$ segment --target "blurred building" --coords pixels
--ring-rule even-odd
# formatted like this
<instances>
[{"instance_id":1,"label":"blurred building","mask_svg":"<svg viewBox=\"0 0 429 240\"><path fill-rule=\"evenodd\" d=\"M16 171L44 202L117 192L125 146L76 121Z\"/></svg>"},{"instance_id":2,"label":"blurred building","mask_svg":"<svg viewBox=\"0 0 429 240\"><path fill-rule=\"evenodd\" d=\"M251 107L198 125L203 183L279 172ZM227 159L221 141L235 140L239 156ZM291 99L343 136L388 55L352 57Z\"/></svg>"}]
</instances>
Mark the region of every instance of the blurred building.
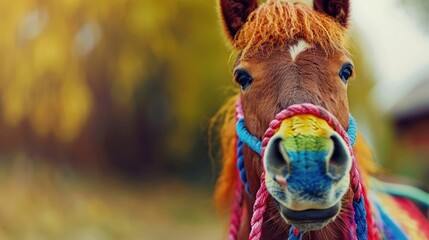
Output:
<instances>
[{"instance_id":1,"label":"blurred building","mask_svg":"<svg viewBox=\"0 0 429 240\"><path fill-rule=\"evenodd\" d=\"M399 148L407 153L401 156L402 159L399 159L404 165L415 166L423 177L423 183L427 183L422 187L429 188L429 70L425 70L423 73L416 76L403 84L403 93L397 100L391 109L390 114L393 120L394 126L395 138Z\"/></svg>"}]
</instances>

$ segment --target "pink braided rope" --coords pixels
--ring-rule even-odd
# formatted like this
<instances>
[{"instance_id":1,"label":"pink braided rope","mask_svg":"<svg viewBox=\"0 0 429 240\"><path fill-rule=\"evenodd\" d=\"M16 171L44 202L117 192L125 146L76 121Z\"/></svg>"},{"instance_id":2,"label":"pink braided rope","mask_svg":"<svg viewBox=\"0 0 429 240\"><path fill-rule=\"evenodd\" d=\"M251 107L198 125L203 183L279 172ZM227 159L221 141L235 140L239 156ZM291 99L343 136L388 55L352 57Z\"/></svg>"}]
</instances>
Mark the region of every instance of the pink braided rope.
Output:
<instances>
[{"instance_id":1,"label":"pink braided rope","mask_svg":"<svg viewBox=\"0 0 429 240\"><path fill-rule=\"evenodd\" d=\"M228 238L228 240L236 240L240 226L241 222L241 218L242 208L241 208L243 192L243 187L241 182L240 179L237 179L235 184L234 197L232 209L232 213Z\"/></svg>"},{"instance_id":2,"label":"pink braided rope","mask_svg":"<svg viewBox=\"0 0 429 240\"><path fill-rule=\"evenodd\" d=\"M348 134L343 128L336 118L329 112L323 108L310 104L300 104L298 105L293 105L282 111L276 115L275 119L270 122L269 127L266 131L262 143L262 164L264 163L263 159L266 146L271 138L278 130L283 120L298 114L311 114L323 119L344 139L352 156L352 168L350 174L352 189L354 193L354 198L359 200L362 196L362 190L361 179L357 164L356 158L355 158ZM262 233L263 215L266 209L266 204L269 194L265 184L265 170L263 168L260 180L260 187L256 195L256 199L253 208L253 213L251 221L251 231L249 237L250 240L259 240ZM242 115L241 100L237 104L237 108Z\"/></svg>"},{"instance_id":3,"label":"pink braided rope","mask_svg":"<svg viewBox=\"0 0 429 240\"><path fill-rule=\"evenodd\" d=\"M236 240L240 226L241 222L242 206L241 208L242 203L243 193L243 185L238 176L239 176L238 170L237 172L237 178L235 182L235 185L233 199L232 213L230 223L230 227L228 236L228 240ZM241 104L241 100L240 97L237 101L235 110L236 114L236 119L244 118L243 112ZM235 154L237 158L237 153L235 153Z\"/></svg>"},{"instance_id":4,"label":"pink braided rope","mask_svg":"<svg viewBox=\"0 0 429 240\"><path fill-rule=\"evenodd\" d=\"M266 203L269 196L269 193L266 187L265 182L265 171L263 167L260 179L260 187L256 195L256 199L253 208L253 213L251 221L251 230L249 236L249 240L259 240L262 233L263 215L266 209ZM282 121L273 120L270 124L269 128L264 135L262 143L262 152L260 156L264 156L266 146L271 138L277 131L272 128L278 129ZM263 166L263 157L262 158L262 168Z\"/></svg>"},{"instance_id":5,"label":"pink braided rope","mask_svg":"<svg viewBox=\"0 0 429 240\"><path fill-rule=\"evenodd\" d=\"M244 115L242 107L241 98L238 98L235 109L236 117L236 119L239 119L244 118Z\"/></svg>"},{"instance_id":6,"label":"pink braided rope","mask_svg":"<svg viewBox=\"0 0 429 240\"><path fill-rule=\"evenodd\" d=\"M252 240L259 240L261 236L262 233L263 215L265 213L266 207L266 202L268 198L269 194L266 187L265 182L265 171L263 171L261 175L261 185L257 193L255 202L253 208L253 213L251 221L251 230L249 235L249 239Z\"/></svg>"}]
</instances>

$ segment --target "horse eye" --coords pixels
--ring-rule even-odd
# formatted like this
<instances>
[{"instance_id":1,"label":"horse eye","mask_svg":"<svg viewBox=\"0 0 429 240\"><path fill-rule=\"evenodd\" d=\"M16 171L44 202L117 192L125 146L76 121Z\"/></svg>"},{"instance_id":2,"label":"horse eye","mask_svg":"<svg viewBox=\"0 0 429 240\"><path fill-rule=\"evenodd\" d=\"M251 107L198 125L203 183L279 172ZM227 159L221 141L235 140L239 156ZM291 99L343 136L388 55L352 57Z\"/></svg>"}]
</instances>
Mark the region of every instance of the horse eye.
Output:
<instances>
[{"instance_id":1,"label":"horse eye","mask_svg":"<svg viewBox=\"0 0 429 240\"><path fill-rule=\"evenodd\" d=\"M235 81L241 86L242 90L244 90L248 88L251 84L253 80L251 75L246 71L241 69L239 69L235 71L234 74Z\"/></svg>"},{"instance_id":2,"label":"horse eye","mask_svg":"<svg viewBox=\"0 0 429 240\"><path fill-rule=\"evenodd\" d=\"M349 63L345 64L345 66L344 64L339 73L340 78L342 79L344 83L347 83L349 78L353 75L353 65Z\"/></svg>"}]
</instances>

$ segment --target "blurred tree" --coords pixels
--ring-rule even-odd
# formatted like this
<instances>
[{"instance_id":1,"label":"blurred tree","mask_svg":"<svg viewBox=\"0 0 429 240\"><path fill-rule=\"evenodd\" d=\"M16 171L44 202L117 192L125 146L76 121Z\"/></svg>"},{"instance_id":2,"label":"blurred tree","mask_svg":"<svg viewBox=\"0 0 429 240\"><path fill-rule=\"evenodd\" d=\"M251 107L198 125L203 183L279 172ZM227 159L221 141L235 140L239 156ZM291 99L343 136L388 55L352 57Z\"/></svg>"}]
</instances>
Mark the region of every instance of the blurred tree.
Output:
<instances>
[{"instance_id":1,"label":"blurred tree","mask_svg":"<svg viewBox=\"0 0 429 240\"><path fill-rule=\"evenodd\" d=\"M196 163L209 170L206 141L203 137L208 120L222 100L218 92L219 81L225 83L231 81L224 66L229 56L218 33L217 14L212 2L185 0L170 2L126 0L100 1L44 1L31 0L15 3L0 0L0 14L3 20L0 29L0 106L0 151L4 153L20 151L85 168L98 168L102 162L135 174L155 172L168 168L173 171L185 167L191 173L199 173L190 167Z\"/></svg>"}]
</instances>

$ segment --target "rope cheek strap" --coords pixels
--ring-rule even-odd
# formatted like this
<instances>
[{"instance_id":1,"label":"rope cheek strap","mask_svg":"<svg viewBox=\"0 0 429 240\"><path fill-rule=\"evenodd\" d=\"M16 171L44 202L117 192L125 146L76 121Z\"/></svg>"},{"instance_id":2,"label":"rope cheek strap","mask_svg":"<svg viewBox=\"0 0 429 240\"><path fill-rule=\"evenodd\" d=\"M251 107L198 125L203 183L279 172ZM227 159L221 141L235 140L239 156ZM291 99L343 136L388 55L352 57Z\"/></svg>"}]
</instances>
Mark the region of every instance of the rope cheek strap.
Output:
<instances>
[{"instance_id":1,"label":"rope cheek strap","mask_svg":"<svg viewBox=\"0 0 429 240\"><path fill-rule=\"evenodd\" d=\"M242 150L244 144L248 145L251 149L262 157L264 156L265 148L272 137L280 126L283 120L294 115L301 114L312 114L325 120L343 138L347 145L352 157L352 168L350 172L351 184L354 195L353 202L354 216L354 220L356 224L356 236L358 240L378 239L373 229L373 221L370 214L366 214L369 209L369 204L365 190L361 184L361 179L357 164L356 159L353 153L353 147L356 137L356 125L353 117L350 114L349 127L347 133L334 117L327 110L308 104L294 105L279 113L274 120L270 123L269 127L265 133L262 141L248 132L245 126L243 113L240 98L236 106L236 118L237 122L236 126L237 138L237 166L239 173L240 181L237 181L234 197L230 230L228 239L233 240L237 238L237 234L241 221L241 213L242 191L244 185L248 193L250 193L245 173L244 158ZM256 199L253 208L253 214L251 220L251 229L249 237L250 240L259 240L262 233L263 215L266 209L266 202L269 196L265 183L265 171L263 170L260 179L260 187L256 194ZM302 238L303 233L292 226L289 235L289 240L298 240Z\"/></svg>"}]
</instances>

